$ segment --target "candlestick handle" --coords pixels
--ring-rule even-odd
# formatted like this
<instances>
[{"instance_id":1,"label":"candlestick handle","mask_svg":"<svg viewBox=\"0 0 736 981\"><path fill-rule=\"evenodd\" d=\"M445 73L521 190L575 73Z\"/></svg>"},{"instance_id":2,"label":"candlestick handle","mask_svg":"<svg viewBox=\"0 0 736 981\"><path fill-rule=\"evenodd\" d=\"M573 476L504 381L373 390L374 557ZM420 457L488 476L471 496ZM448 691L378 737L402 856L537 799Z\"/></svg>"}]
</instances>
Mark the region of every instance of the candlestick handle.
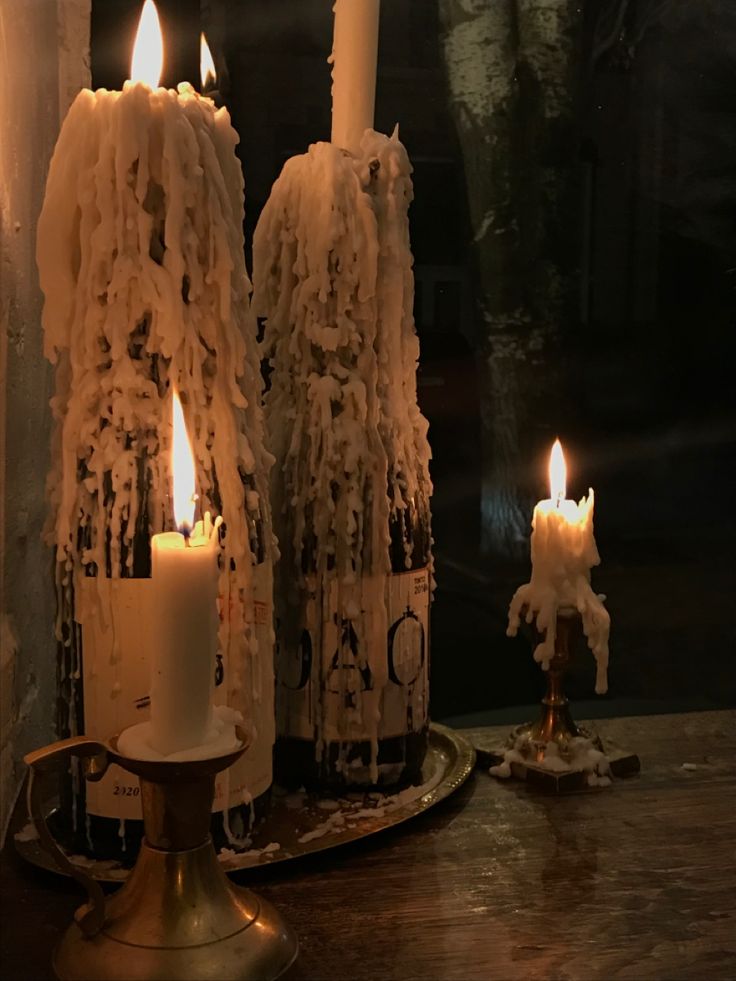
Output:
<instances>
[{"instance_id":1,"label":"candlestick handle","mask_svg":"<svg viewBox=\"0 0 736 981\"><path fill-rule=\"evenodd\" d=\"M87 737L72 737L54 743L26 755L23 760L30 769L27 791L27 798L29 815L42 845L62 872L74 878L87 892L89 901L76 911L75 920L84 934L89 937L96 935L103 928L105 917L105 901L101 885L79 867L71 863L59 847L48 829L45 816L44 796L41 792L41 782L37 777L54 770L74 757L81 758L84 777L95 782L103 777L108 765L107 749L103 743Z\"/></svg>"}]
</instances>

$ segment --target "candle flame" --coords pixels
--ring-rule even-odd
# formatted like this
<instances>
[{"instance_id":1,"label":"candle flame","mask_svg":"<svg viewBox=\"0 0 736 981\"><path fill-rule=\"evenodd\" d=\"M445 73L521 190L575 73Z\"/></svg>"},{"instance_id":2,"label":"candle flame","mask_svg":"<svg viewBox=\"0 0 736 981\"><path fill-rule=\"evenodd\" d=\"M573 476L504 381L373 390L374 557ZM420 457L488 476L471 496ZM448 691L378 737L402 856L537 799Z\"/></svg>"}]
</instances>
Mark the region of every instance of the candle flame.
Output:
<instances>
[{"instance_id":1,"label":"candle flame","mask_svg":"<svg viewBox=\"0 0 736 981\"><path fill-rule=\"evenodd\" d=\"M200 68L202 91L205 92L216 87L216 71L214 61L204 33L200 34Z\"/></svg>"},{"instance_id":2,"label":"candle flame","mask_svg":"<svg viewBox=\"0 0 736 981\"><path fill-rule=\"evenodd\" d=\"M141 14L131 62L131 80L143 82L153 89L158 88L163 66L163 39L157 10L153 0L145 0Z\"/></svg>"},{"instance_id":3,"label":"candle flame","mask_svg":"<svg viewBox=\"0 0 736 981\"><path fill-rule=\"evenodd\" d=\"M561 444L558 438L554 444L550 456L549 468L550 488L550 494L551 498L557 505L566 498L566 481L567 473L566 464Z\"/></svg>"},{"instance_id":4,"label":"candle flame","mask_svg":"<svg viewBox=\"0 0 736 981\"><path fill-rule=\"evenodd\" d=\"M188 535L194 525L195 497L195 465L190 443L188 437L182 407L178 394L174 389L172 403L173 438L171 462L173 477L174 516L177 527L183 534Z\"/></svg>"}]
</instances>

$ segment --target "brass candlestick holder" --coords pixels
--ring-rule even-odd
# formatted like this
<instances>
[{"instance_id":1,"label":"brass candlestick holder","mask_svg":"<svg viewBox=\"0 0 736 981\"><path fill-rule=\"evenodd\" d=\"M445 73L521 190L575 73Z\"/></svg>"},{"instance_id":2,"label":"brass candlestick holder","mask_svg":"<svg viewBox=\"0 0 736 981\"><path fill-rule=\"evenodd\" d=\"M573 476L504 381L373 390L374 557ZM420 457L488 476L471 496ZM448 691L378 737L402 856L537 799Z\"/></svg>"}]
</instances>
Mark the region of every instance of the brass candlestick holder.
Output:
<instances>
[{"instance_id":1,"label":"brass candlestick holder","mask_svg":"<svg viewBox=\"0 0 736 981\"><path fill-rule=\"evenodd\" d=\"M547 689L541 703L541 711L537 721L514 728L504 749L485 751L476 747L480 760L493 768L508 767L508 773L496 771L496 775L510 775L537 785L546 790L559 793L608 782L604 777L608 773L618 777L640 772L640 761L637 755L610 745L605 749L599 736L577 725L573 719L569 703L563 689L563 678L570 664L572 640L581 623L581 615L573 608L563 608L558 613L556 624L555 650L546 670ZM580 758L587 741L587 753L604 755L606 761L593 763ZM599 776L596 770L604 772Z\"/></svg>"},{"instance_id":2,"label":"brass candlestick holder","mask_svg":"<svg viewBox=\"0 0 736 981\"><path fill-rule=\"evenodd\" d=\"M42 843L62 871L73 876L88 892L88 902L77 911L74 922L67 930L54 953L53 968L58 978L68 981L173 981L180 979L230 979L236 981L277 978L292 964L298 953L297 939L275 909L250 891L231 884L217 859L209 832L216 774L232 765L247 748L245 731L236 729L241 745L237 750L215 758L182 762L148 762L120 755L116 736L107 744L84 737L63 740L28 755L25 760L31 770L28 787L29 811ZM112 762L139 777L145 835L135 867L122 889L106 899L99 884L71 862L58 847L46 825L37 775L68 761L73 756L81 758L84 775L89 780L99 780Z\"/></svg>"},{"instance_id":3,"label":"brass candlestick holder","mask_svg":"<svg viewBox=\"0 0 736 981\"><path fill-rule=\"evenodd\" d=\"M590 734L579 728L573 720L568 700L563 691L563 678L570 663L570 644L573 627L580 622L580 615L575 611L562 610L558 615L556 623L555 652L549 663L546 673L547 677L547 690L541 702L542 707L540 715L536 722L517 727L515 734L519 737L527 737L530 745L533 749L533 757L535 762L541 763L550 744L554 743L560 755L565 755L570 749L571 740L583 736L591 739Z\"/></svg>"}]
</instances>

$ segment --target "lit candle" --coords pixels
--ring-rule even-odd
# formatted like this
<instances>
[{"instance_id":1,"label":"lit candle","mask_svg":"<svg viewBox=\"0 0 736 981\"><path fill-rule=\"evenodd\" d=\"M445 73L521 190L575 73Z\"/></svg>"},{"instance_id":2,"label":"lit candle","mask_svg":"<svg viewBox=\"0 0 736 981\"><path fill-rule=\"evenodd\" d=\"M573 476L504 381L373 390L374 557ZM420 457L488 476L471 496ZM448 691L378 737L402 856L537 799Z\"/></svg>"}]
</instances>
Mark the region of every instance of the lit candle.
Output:
<instances>
[{"instance_id":1,"label":"lit candle","mask_svg":"<svg viewBox=\"0 0 736 981\"><path fill-rule=\"evenodd\" d=\"M332 59L332 143L357 155L360 151L360 144L365 130L373 127L374 117L380 0L335 0L334 10L335 14Z\"/></svg>"},{"instance_id":2,"label":"lit candle","mask_svg":"<svg viewBox=\"0 0 736 981\"><path fill-rule=\"evenodd\" d=\"M219 104L220 98L220 94L217 88L217 78L214 60L212 55L204 33L200 33L200 68L201 92L217 104Z\"/></svg>"},{"instance_id":3,"label":"lit candle","mask_svg":"<svg viewBox=\"0 0 736 981\"><path fill-rule=\"evenodd\" d=\"M156 8L152 0L146 0L140 18L131 60L131 79L135 82L141 82L154 91L158 86L163 67L163 38Z\"/></svg>"},{"instance_id":4,"label":"lit candle","mask_svg":"<svg viewBox=\"0 0 736 981\"><path fill-rule=\"evenodd\" d=\"M152 537L152 570L154 615L150 745L160 753L168 755L205 743L211 724L211 707L216 657L217 618L217 589L216 534L208 521L200 521L194 527L195 491L194 462L187 435L179 396L174 392L172 460L174 511L178 531L161 533Z\"/></svg>"},{"instance_id":5,"label":"lit candle","mask_svg":"<svg viewBox=\"0 0 736 981\"><path fill-rule=\"evenodd\" d=\"M37 237L38 272L45 297L43 320L46 356L58 366L53 407L57 425L50 482L60 607L67 617L84 590L84 717L92 735L107 736L112 728L125 730L130 755L152 752L149 727L137 725L155 657L183 660L195 643L175 613L165 613L163 600L154 625L156 582L143 576L148 563L148 534L168 526L168 471L161 448L169 443L170 391L177 388L197 426L189 432L198 466L197 483L204 500L214 500L228 528L219 586L232 614L220 620L220 684L215 699L252 717L259 736L239 767L256 771L235 774L230 802L241 803L243 785L257 797L270 784L273 722L270 620L255 625L255 591L270 604L270 533L266 477L269 461L262 439L261 386L255 322L249 310L250 287L243 250L243 174L234 149L239 140L226 111L182 81L174 91L158 85L165 56L155 5L145 0L128 79L120 91L80 91L63 123L50 168ZM152 557L154 569L189 569L179 587L193 598L210 590L210 572L201 590L194 580L216 546L199 544L199 523L187 548L180 533L156 539ZM256 558L244 513L246 506L263 517L265 549L256 587ZM214 669L213 641L203 626L202 660L184 670L205 678L201 691L209 693ZM169 687L178 691L182 706L197 686L180 691L183 681L171 666L172 686L154 681L158 716L165 717ZM196 710L181 709L193 743L209 704L198 700ZM110 782L108 798L95 813L118 814ZM210 736L223 727L223 712L214 710ZM183 638L165 649L159 631ZM98 588L91 591L85 572L94 569ZM245 501L244 478L255 505ZM118 582L108 589L105 570Z\"/></svg>"},{"instance_id":6,"label":"lit candle","mask_svg":"<svg viewBox=\"0 0 736 981\"><path fill-rule=\"evenodd\" d=\"M590 586L590 571L600 560L593 532L594 493L592 489L578 502L566 499L566 467L561 445L558 439L553 446L550 458L550 499L540 501L535 507L532 522L531 550L532 572L530 582L519 587L510 603L507 635L515 637L523 615L529 624L535 619L537 628L544 636L533 654L546 671L555 652L557 612L573 609L581 614L585 635L597 662L596 693L604 693L607 689L608 644L610 617L602 602L604 598L595 594Z\"/></svg>"}]
</instances>

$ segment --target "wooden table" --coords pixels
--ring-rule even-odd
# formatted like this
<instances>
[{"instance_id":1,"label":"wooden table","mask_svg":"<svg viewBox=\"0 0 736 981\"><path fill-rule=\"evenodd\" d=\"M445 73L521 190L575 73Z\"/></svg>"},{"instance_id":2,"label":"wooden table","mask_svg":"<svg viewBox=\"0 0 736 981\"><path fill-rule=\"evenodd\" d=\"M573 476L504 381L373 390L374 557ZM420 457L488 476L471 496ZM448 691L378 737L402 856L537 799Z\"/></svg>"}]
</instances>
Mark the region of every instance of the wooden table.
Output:
<instances>
[{"instance_id":1,"label":"wooden table","mask_svg":"<svg viewBox=\"0 0 736 981\"><path fill-rule=\"evenodd\" d=\"M612 787L553 799L520 784L497 782L480 770L455 796L401 827L333 852L241 876L280 908L300 936L301 955L290 976L294 981L412 979L590 981L594 979L731 979L736 977L736 711L611 719L596 723L600 734L640 753L642 775L617 782ZM75 884L20 863L10 844L2 857L2 976L9 979L48 979L51 948L81 898ZM476 729L466 734L486 744L506 734L502 729Z\"/></svg>"}]
</instances>

